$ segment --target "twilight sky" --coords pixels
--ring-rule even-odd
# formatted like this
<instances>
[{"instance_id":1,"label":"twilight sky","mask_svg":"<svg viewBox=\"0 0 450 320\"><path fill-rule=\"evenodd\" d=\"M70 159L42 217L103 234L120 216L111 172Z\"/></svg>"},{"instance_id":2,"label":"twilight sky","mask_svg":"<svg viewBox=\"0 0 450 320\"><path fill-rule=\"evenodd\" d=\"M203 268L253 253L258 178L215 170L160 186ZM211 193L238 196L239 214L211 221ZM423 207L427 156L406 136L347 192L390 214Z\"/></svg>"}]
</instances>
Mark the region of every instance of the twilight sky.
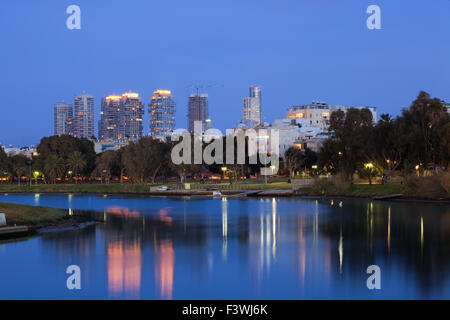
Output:
<instances>
[{"instance_id":1,"label":"twilight sky","mask_svg":"<svg viewBox=\"0 0 450 320\"><path fill-rule=\"evenodd\" d=\"M62 101L73 103L73 95L85 91L95 96L96 135L101 97L113 93L119 94L129 90L137 91L143 98L147 109L144 119L144 134L149 132L148 102L155 89L172 89L177 105L176 128L186 128L187 100L191 84L215 85L203 91L209 94L209 108L214 127L223 130L234 127L242 116L242 101L252 83L263 86L263 120L268 122L284 117L288 106L319 100L332 104L378 106L378 114L387 112L396 115L413 101L421 89L434 96L450 101L450 0L188 0L0 0L0 7L0 120L0 144L21 146L38 143L41 137L53 134L53 104ZM382 30L368 30L366 26L366 8L372 4L381 6ZM72 4L81 6L81 30L67 30L66 25L66 8Z\"/></svg>"}]
</instances>

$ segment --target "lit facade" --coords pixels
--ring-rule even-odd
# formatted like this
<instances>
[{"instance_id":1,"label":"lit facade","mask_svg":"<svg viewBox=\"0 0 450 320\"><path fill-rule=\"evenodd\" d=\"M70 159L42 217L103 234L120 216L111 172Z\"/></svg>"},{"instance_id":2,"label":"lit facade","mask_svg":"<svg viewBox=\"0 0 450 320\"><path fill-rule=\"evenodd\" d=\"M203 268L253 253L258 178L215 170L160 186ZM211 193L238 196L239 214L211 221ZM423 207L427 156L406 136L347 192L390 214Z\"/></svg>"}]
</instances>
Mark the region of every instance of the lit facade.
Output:
<instances>
[{"instance_id":1,"label":"lit facade","mask_svg":"<svg viewBox=\"0 0 450 320\"><path fill-rule=\"evenodd\" d=\"M286 117L289 119L303 119L309 122L309 125L319 127L323 131L328 131L329 123L330 116L332 112L339 110L346 112L349 108L344 106L338 105L329 105L325 103L321 102L312 102L311 104L305 105L294 106L287 110ZM356 107L352 107L359 109L368 108L372 115L374 123L376 123L377 119L376 107L360 106Z\"/></svg>"},{"instance_id":2,"label":"lit facade","mask_svg":"<svg viewBox=\"0 0 450 320\"><path fill-rule=\"evenodd\" d=\"M245 97L243 100L243 121L247 126L252 127L259 125L261 122L261 105L262 101L261 92L261 86L251 86L249 91L250 91L249 97Z\"/></svg>"},{"instance_id":3,"label":"lit facade","mask_svg":"<svg viewBox=\"0 0 450 320\"><path fill-rule=\"evenodd\" d=\"M150 120L150 135L156 138L164 139L173 132L175 125L175 103L171 91L167 90L158 90L153 93L149 106Z\"/></svg>"},{"instance_id":4,"label":"lit facade","mask_svg":"<svg viewBox=\"0 0 450 320\"><path fill-rule=\"evenodd\" d=\"M102 98L101 107L101 118L99 122L99 132L98 137L100 141L114 141L118 140L119 128L119 112L120 108L121 96L113 95Z\"/></svg>"},{"instance_id":5,"label":"lit facade","mask_svg":"<svg viewBox=\"0 0 450 320\"><path fill-rule=\"evenodd\" d=\"M58 103L54 105L54 135L73 135L73 105L65 103Z\"/></svg>"},{"instance_id":6,"label":"lit facade","mask_svg":"<svg viewBox=\"0 0 450 320\"><path fill-rule=\"evenodd\" d=\"M118 115L118 140L127 140L127 141L140 139L143 135L143 124L144 106L140 97L138 93L129 92L122 95Z\"/></svg>"},{"instance_id":7,"label":"lit facade","mask_svg":"<svg viewBox=\"0 0 450 320\"><path fill-rule=\"evenodd\" d=\"M209 116L208 109L208 94L190 94L188 98L188 129L190 132L194 132L194 121L202 121L202 129L204 132L207 126L206 120L209 119L208 114Z\"/></svg>"},{"instance_id":8,"label":"lit facade","mask_svg":"<svg viewBox=\"0 0 450 320\"><path fill-rule=\"evenodd\" d=\"M82 138L87 138L89 139L94 136L94 96L87 94L78 94L80 95L75 95L74 102L75 113L74 116L73 133L75 137Z\"/></svg>"}]
</instances>

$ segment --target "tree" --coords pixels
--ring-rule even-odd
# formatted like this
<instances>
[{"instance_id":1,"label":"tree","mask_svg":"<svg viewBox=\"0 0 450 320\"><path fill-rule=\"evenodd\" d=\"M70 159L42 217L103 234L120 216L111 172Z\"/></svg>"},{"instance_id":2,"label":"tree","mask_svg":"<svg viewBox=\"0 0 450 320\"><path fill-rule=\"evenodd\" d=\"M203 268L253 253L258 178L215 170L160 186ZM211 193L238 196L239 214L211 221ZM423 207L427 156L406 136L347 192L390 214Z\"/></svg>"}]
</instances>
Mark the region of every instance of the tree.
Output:
<instances>
[{"instance_id":1,"label":"tree","mask_svg":"<svg viewBox=\"0 0 450 320\"><path fill-rule=\"evenodd\" d=\"M367 161L373 164L374 168L371 168L371 172L374 169L378 170L382 176L382 184L386 183L391 175L393 170L396 170L402 162L405 150L405 141L403 133L405 129L401 120L397 119L392 119L389 114L382 114L380 120L375 127L372 128L368 143L370 147L367 156Z\"/></svg>"},{"instance_id":2,"label":"tree","mask_svg":"<svg viewBox=\"0 0 450 320\"><path fill-rule=\"evenodd\" d=\"M65 164L62 158L61 158L55 154L50 154L44 161L44 165L43 169L45 176L45 178L48 178L51 183L55 184L58 177L60 177L64 175L65 169Z\"/></svg>"},{"instance_id":3,"label":"tree","mask_svg":"<svg viewBox=\"0 0 450 320\"><path fill-rule=\"evenodd\" d=\"M67 163L68 168L72 171L74 176L78 178L78 173L82 171L86 166L86 160L85 160L83 155L78 151L74 151L68 156ZM76 179L76 184L78 180L78 179Z\"/></svg>"},{"instance_id":4,"label":"tree","mask_svg":"<svg viewBox=\"0 0 450 320\"><path fill-rule=\"evenodd\" d=\"M344 175L348 180L352 181L352 176L358 165L364 162L369 152L368 140L373 126L373 121L371 112L366 108L361 109L353 108L349 108L346 113L340 110L332 112L330 116L330 122L329 129L332 142L325 143L322 148L331 147L333 152L337 152L337 157L333 156L337 163L334 164Z\"/></svg>"},{"instance_id":5,"label":"tree","mask_svg":"<svg viewBox=\"0 0 450 320\"><path fill-rule=\"evenodd\" d=\"M408 162L418 164L422 164L421 168L432 166L434 167L443 160L442 157L446 155L443 151L441 143L444 139L445 131L443 129L450 120L449 115L446 111L440 99L430 97L428 93L421 91L416 99L409 108L402 111L402 116L399 120L403 122L407 157Z\"/></svg>"},{"instance_id":6,"label":"tree","mask_svg":"<svg viewBox=\"0 0 450 320\"><path fill-rule=\"evenodd\" d=\"M97 158L96 163L96 167L91 175L95 177L101 176L103 182L103 177L108 185L112 177L115 173L117 176L121 175L121 171L120 154L118 151L109 150L104 152Z\"/></svg>"},{"instance_id":7,"label":"tree","mask_svg":"<svg viewBox=\"0 0 450 320\"><path fill-rule=\"evenodd\" d=\"M16 155L12 157L11 158L11 166L13 174L17 177L17 180L19 187L21 182L21 177L27 173L27 160L28 160L25 156L21 155Z\"/></svg>"},{"instance_id":8,"label":"tree","mask_svg":"<svg viewBox=\"0 0 450 320\"><path fill-rule=\"evenodd\" d=\"M9 168L9 160L7 155L4 150L2 146L0 146L0 173L1 183L3 183L3 177L4 179L7 175Z\"/></svg>"},{"instance_id":9,"label":"tree","mask_svg":"<svg viewBox=\"0 0 450 320\"><path fill-rule=\"evenodd\" d=\"M86 163L83 169L81 169L77 174L89 176L95 167L96 154L94 148L94 143L88 139L82 138L76 138L69 135L64 135L60 136L43 137L37 148L38 158L45 160L45 159L51 155L56 155L60 158L67 164L69 157L75 152L81 153Z\"/></svg>"},{"instance_id":10,"label":"tree","mask_svg":"<svg viewBox=\"0 0 450 320\"><path fill-rule=\"evenodd\" d=\"M302 169L311 168L311 166L317 162L318 158L315 152L308 148L304 150L299 149L294 147L290 147L285 153L286 166L290 173L290 178L293 178L295 171Z\"/></svg>"}]
</instances>

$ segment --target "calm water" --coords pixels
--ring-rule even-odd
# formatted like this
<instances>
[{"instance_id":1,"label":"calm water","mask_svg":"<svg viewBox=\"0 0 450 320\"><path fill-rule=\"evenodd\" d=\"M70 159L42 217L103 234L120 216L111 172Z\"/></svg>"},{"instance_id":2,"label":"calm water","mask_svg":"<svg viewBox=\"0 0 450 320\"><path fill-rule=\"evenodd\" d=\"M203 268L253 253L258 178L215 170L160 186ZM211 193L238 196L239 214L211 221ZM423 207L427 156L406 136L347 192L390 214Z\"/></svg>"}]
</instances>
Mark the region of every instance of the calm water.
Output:
<instances>
[{"instance_id":1,"label":"calm water","mask_svg":"<svg viewBox=\"0 0 450 320\"><path fill-rule=\"evenodd\" d=\"M12 242L0 241L0 299L280 299L450 299L450 206L426 203L374 202L368 200L330 199L325 200L290 198L213 199L157 198L120 196L11 194L0 196L0 201L72 209L95 210L106 222L80 230L52 233ZM80 266L82 274L82 291L68 290L66 286L66 267L73 264ZM366 268L373 263L381 267L381 290L368 290L366 286Z\"/></svg>"}]
</instances>

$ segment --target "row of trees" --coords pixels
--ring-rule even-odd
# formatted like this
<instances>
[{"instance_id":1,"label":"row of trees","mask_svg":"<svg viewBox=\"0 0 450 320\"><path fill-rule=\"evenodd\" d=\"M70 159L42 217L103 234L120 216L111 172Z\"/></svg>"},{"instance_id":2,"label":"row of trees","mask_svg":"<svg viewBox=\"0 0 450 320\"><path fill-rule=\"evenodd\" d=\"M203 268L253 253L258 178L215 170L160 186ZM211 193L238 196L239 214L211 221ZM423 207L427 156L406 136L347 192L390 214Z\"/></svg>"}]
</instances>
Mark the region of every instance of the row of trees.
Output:
<instances>
[{"instance_id":1,"label":"row of trees","mask_svg":"<svg viewBox=\"0 0 450 320\"><path fill-rule=\"evenodd\" d=\"M450 116L440 99L430 97L428 93L422 91L409 108L403 110L400 116L393 118L387 114L382 114L379 122L374 124L371 114L368 109L350 109L345 113L341 111L333 112L330 117L330 129L331 137L325 141L318 155L319 166L333 172L341 172L348 180L352 179L353 173L357 171L370 177L371 173L378 173L383 177L381 181L386 182L394 170L401 170L406 173L416 170L422 173L427 170L449 169L450 161Z\"/></svg>"},{"instance_id":2,"label":"row of trees","mask_svg":"<svg viewBox=\"0 0 450 320\"><path fill-rule=\"evenodd\" d=\"M49 183L57 183L57 181L73 181L77 183L81 181L98 180L107 183L114 179L122 182L126 179L135 183L143 183L147 181L156 182L157 178L164 180L170 177L179 177L182 183L187 177L196 175L200 177L212 173L227 175L234 180L239 176L259 173L259 165L240 165L236 163L228 165L225 173L222 164L183 164L175 165L171 160L172 149L176 142L165 142L149 137L145 137L117 150L108 150L97 155L94 149L94 143L87 139L80 139L67 135L43 138L37 148L37 155L29 159L21 154L9 157L5 153L0 147L0 173L11 182L16 181L19 185L24 176L31 182L36 171L39 175L39 179ZM206 148L208 144L203 144L202 149ZM223 143L225 155L225 137ZM249 163L247 154L245 163Z\"/></svg>"}]
</instances>

